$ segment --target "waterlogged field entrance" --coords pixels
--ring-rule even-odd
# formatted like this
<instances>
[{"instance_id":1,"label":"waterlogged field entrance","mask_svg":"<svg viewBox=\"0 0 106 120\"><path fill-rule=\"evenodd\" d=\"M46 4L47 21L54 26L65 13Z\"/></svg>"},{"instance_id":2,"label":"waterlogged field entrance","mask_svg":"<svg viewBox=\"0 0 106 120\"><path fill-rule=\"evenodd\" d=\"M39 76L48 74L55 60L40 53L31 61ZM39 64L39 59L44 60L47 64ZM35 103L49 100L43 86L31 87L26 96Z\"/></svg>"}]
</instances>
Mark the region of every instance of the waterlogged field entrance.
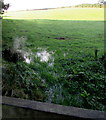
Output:
<instances>
[{"instance_id":1,"label":"waterlogged field entrance","mask_svg":"<svg viewBox=\"0 0 106 120\"><path fill-rule=\"evenodd\" d=\"M40 101L50 103L54 103L62 105L78 107L84 108L105 111L104 90L104 85L106 77L104 73L106 72L104 68L105 61L104 50L104 34L103 9L84 9L82 12L82 9L55 9L53 10L27 11L14 12L6 13L3 22L3 48L2 52L3 56L3 67L2 65L3 73L3 96L7 96L27 99ZM61 12L65 14L67 16L62 16ZM75 16L73 12L76 14Z\"/></svg>"}]
</instances>

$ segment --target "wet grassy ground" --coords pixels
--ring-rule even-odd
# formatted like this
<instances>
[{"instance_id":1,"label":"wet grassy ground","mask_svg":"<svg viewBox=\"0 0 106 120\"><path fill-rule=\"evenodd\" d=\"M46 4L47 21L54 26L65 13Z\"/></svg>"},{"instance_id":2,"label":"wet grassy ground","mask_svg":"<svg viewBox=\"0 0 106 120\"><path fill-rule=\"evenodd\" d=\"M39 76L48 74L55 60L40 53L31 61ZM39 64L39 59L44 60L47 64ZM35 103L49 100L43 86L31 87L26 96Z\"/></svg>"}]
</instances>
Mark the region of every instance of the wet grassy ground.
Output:
<instances>
[{"instance_id":1,"label":"wet grassy ground","mask_svg":"<svg viewBox=\"0 0 106 120\"><path fill-rule=\"evenodd\" d=\"M8 45L12 46L14 41L16 37L26 37L27 39L25 47L30 48L33 50L36 48L40 47L43 48L47 48L54 51L56 50L58 51L62 51L63 53L63 54L68 51L72 51L70 55L76 53L76 54L81 52L82 53L87 53L93 55L95 47L96 48L100 49L99 54L103 53L104 45L104 31L103 26L104 28L104 22L100 21L65 21L57 20L59 21L53 20L3 20L3 45Z\"/></svg>"},{"instance_id":2,"label":"wet grassy ground","mask_svg":"<svg viewBox=\"0 0 106 120\"><path fill-rule=\"evenodd\" d=\"M8 96L21 97L27 99L31 99L43 101L72 106L82 107L92 109L104 110L104 85L105 81L104 77L104 60L101 59L104 53L104 22L99 19L95 14L97 14L95 11L93 15L97 19L94 21L90 21L90 16L85 20L81 21L75 20L61 20L52 20L42 19L3 19L3 49L8 48L13 48L22 52L26 55L27 53L27 58L26 62L20 62L16 64L3 60L3 63L6 69L4 69L3 82L4 85L3 94ZM99 50L98 52L97 59L95 59L95 49ZM36 11L34 11L34 16Z\"/></svg>"}]
</instances>

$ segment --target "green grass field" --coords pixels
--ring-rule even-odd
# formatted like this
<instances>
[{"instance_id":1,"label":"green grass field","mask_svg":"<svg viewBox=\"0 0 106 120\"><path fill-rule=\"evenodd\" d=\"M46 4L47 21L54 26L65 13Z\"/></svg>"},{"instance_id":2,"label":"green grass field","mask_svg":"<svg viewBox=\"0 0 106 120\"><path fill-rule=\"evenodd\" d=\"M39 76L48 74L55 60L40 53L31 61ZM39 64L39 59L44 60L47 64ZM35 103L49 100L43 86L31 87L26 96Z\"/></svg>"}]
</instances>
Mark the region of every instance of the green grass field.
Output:
<instances>
[{"instance_id":1,"label":"green grass field","mask_svg":"<svg viewBox=\"0 0 106 120\"><path fill-rule=\"evenodd\" d=\"M60 20L91 20L89 21L93 20L95 21L102 20L103 22L104 18L104 9L102 8L103 9L99 8L82 8L84 9L80 8L66 8L62 9L57 9L43 10L27 11L19 11L6 13L5 16L7 16L7 18L14 19L45 19Z\"/></svg>"},{"instance_id":2,"label":"green grass field","mask_svg":"<svg viewBox=\"0 0 106 120\"><path fill-rule=\"evenodd\" d=\"M4 87L3 91L4 95L29 99L37 100L59 104L71 106L81 107L89 109L105 110L104 105L104 72L104 60L101 59L104 53L104 30L103 13L103 9L54 9L50 10L30 11L25 11L9 12L4 15L3 24L3 40L2 42L3 46L3 50L7 48L12 48L16 50L20 50L25 55L27 54L28 59L24 62L19 62L16 64L3 60L3 65L7 68L7 72L4 72L3 81ZM95 52L96 48L98 51L97 58L95 58ZM30 60L30 64L26 63ZM12 94L8 93L12 90Z\"/></svg>"}]
</instances>

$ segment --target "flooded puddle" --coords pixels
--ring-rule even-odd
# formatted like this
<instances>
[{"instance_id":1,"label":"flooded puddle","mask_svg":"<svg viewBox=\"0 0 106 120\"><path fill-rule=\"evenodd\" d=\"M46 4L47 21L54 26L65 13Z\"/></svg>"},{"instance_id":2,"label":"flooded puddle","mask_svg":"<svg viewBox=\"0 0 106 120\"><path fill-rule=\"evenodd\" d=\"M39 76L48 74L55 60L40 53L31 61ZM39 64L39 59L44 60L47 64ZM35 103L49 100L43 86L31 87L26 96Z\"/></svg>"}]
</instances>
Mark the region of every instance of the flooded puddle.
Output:
<instances>
[{"instance_id":1,"label":"flooded puddle","mask_svg":"<svg viewBox=\"0 0 106 120\"><path fill-rule=\"evenodd\" d=\"M14 42L13 43L13 49L17 51L22 54L23 58L24 58L26 63L30 64L32 60L32 55L31 51L26 51L24 50L25 46L25 42L27 39L27 37L23 36L19 37L18 35L16 38L13 38Z\"/></svg>"},{"instance_id":2,"label":"flooded puddle","mask_svg":"<svg viewBox=\"0 0 106 120\"><path fill-rule=\"evenodd\" d=\"M25 42L27 39L27 37L23 36L19 37L14 38L13 47L14 49L22 54L24 58L26 63L30 64L33 60L34 56L35 57L40 59L40 62L47 62L48 64L48 66L53 66L54 62L54 58L53 55L54 53L52 51L48 52L46 48L37 48L37 52L35 54L30 51L27 50L27 53L24 48L25 48Z\"/></svg>"},{"instance_id":3,"label":"flooded puddle","mask_svg":"<svg viewBox=\"0 0 106 120\"><path fill-rule=\"evenodd\" d=\"M27 39L28 38L21 36L23 37L17 37L14 39L13 48L17 51L21 53L24 58L26 63L31 64L29 63L34 62L34 58L39 58L40 62L45 62L49 65L48 66L52 67L54 64L54 52L52 51L48 51L47 48L36 48L36 51L38 52L33 52L29 49L25 50L25 42ZM46 92L47 96L48 96L46 101L51 103L53 100L54 99L58 102L62 100L64 100L64 99L62 95L62 85L54 85L50 87L49 87L47 91ZM44 83L47 81L44 79L41 81ZM66 55L66 53L64 53L64 58Z\"/></svg>"}]
</instances>

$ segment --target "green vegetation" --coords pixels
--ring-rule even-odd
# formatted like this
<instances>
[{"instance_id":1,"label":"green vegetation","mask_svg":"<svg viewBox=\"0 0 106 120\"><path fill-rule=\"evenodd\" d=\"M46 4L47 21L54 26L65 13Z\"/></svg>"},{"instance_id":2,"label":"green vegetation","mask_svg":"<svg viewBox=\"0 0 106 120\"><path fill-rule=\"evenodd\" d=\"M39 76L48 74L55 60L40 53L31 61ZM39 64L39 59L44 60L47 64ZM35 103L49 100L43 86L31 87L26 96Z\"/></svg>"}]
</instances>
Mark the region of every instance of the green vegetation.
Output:
<instances>
[{"instance_id":1,"label":"green vegetation","mask_svg":"<svg viewBox=\"0 0 106 120\"><path fill-rule=\"evenodd\" d=\"M103 8L105 6L102 4L96 3L98 4L83 4L77 5L74 7L81 8Z\"/></svg>"},{"instance_id":2,"label":"green vegetation","mask_svg":"<svg viewBox=\"0 0 106 120\"><path fill-rule=\"evenodd\" d=\"M20 19L16 19L16 14L14 17L15 19L3 19L3 49L11 48L21 52L29 58L30 64L24 61L20 61L16 63L8 62L3 58L3 95L35 100L65 105L85 108L89 109L100 110L104 111L105 107L104 96L105 96L104 89L105 79L106 77L104 73L106 72L104 68L105 61L104 56L104 24L102 17L101 19L102 13L100 9L94 9L94 16L86 14L86 10L82 12L83 18L77 13L76 19L73 14L71 16L69 12L69 16L66 9L64 12L64 16L58 16L60 9L56 9L53 13L57 13L56 16L50 12L54 10L42 11L29 11L15 12L18 13L26 13L22 16L18 16ZM42 12L46 12L48 16L40 16ZM38 18L37 15L42 19L33 19L32 15L33 16ZM29 13L32 13L28 19L21 19L28 17ZM95 10L99 11L101 14L98 14ZM72 11L76 11L76 9L72 9ZM13 18L12 13L10 18ZM71 17L74 18L70 21ZM84 18L84 21L80 21Z\"/></svg>"}]
</instances>

